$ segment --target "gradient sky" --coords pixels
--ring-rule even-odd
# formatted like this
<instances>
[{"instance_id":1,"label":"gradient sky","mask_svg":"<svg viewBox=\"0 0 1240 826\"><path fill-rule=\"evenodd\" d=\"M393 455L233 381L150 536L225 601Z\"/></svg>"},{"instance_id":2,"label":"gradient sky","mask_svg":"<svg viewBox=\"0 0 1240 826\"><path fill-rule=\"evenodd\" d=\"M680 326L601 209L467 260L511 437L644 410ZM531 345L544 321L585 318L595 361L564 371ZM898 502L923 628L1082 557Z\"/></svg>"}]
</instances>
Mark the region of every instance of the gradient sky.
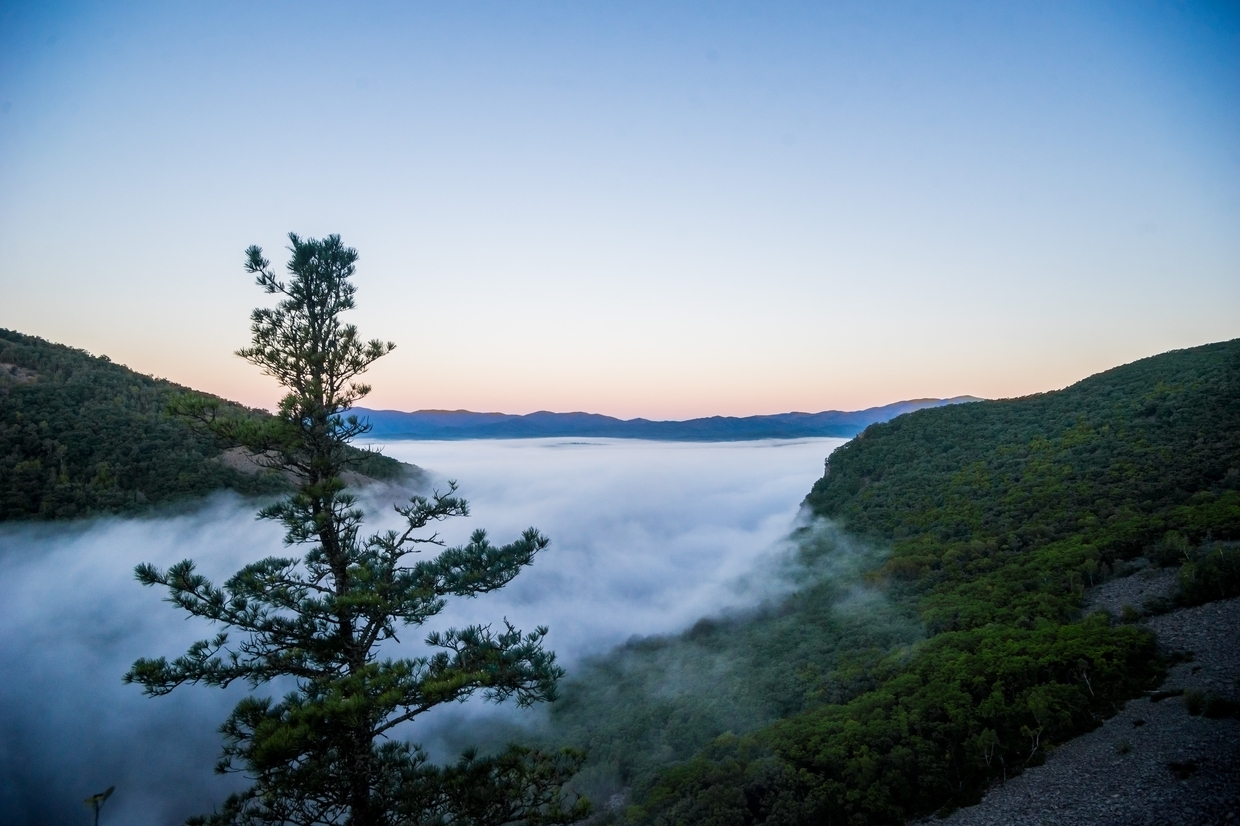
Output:
<instances>
[{"instance_id":1,"label":"gradient sky","mask_svg":"<svg viewBox=\"0 0 1240 826\"><path fill-rule=\"evenodd\" d=\"M96 3L0 4L0 325L104 354L137 369L263 407L279 397L274 384L230 353L248 342L248 310L266 299L242 270L244 247L256 242L282 267L286 231L317 237L335 231L360 251L358 326L399 344L372 372L370 407L581 410L658 418L856 408L921 396L1009 396L1057 388L1105 368L1167 350L1240 336L1240 7L1233 3L1039 2L1022 3Z\"/></svg>"}]
</instances>

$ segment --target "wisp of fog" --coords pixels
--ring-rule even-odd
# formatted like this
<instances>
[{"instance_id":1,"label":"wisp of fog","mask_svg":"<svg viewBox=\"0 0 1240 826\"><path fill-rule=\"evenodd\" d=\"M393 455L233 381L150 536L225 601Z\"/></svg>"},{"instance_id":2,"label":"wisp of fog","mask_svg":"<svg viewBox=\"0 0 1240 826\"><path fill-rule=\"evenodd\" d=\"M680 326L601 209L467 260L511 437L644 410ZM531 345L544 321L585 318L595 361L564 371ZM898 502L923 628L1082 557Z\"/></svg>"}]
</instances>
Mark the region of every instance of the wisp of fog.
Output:
<instances>
[{"instance_id":1,"label":"wisp of fog","mask_svg":"<svg viewBox=\"0 0 1240 826\"><path fill-rule=\"evenodd\" d=\"M692 626L699 618L758 603L789 584L776 573L801 500L821 473L823 458L844 440L818 439L769 442L699 443L540 439L439 442L394 441L381 446L388 455L420 465L441 489L453 478L471 505L472 517L445 524L442 536L453 545L481 526L495 542L507 542L532 524L553 540L532 566L500 592L453 603L426 629L406 632L398 654L417 656L426 630L508 619L519 628L549 625L548 643L572 675L576 664L634 636L673 633ZM211 775L221 742L216 729L246 688L183 687L166 697L150 699L120 678L138 656L179 656L191 641L213 635L215 628L179 613L133 579L133 567L144 560L163 566L188 557L217 582L255 558L284 553L279 525L254 520L255 503L219 495L192 512L156 517L5 526L0 535L0 647L8 678L0 684L0 809L13 824L89 822L81 799L116 784L101 822L163 824L211 810L241 780ZM448 760L473 730L514 725L514 714L471 703L437 711L401 732ZM391 490L363 494L375 530L390 522Z\"/></svg>"}]
</instances>

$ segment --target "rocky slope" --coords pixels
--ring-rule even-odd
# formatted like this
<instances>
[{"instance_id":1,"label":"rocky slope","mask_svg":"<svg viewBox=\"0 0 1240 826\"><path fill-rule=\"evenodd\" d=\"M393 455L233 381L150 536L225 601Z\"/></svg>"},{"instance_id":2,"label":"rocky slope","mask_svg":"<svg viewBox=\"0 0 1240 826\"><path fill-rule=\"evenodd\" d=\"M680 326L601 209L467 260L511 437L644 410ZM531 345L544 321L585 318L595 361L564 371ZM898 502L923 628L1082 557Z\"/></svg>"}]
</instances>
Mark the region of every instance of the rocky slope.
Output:
<instances>
[{"instance_id":1,"label":"rocky slope","mask_svg":"<svg viewBox=\"0 0 1240 826\"><path fill-rule=\"evenodd\" d=\"M1172 666L1164 686L1144 698L1131 701L1094 731L1068 743L1049 754L1045 763L992 788L979 805L957 811L942 821L953 826L1073 824L1099 824L1103 826L1207 826L1213 824L1240 824L1240 719L1205 716L1227 710L1225 703L1240 703L1240 598L1155 615L1142 621L1156 636L1163 651L1183 660ZM1087 605L1118 615L1124 606L1156 605L1171 594L1175 575L1167 569L1146 569L1096 588ZM1212 708L1204 698L1216 697Z\"/></svg>"}]
</instances>

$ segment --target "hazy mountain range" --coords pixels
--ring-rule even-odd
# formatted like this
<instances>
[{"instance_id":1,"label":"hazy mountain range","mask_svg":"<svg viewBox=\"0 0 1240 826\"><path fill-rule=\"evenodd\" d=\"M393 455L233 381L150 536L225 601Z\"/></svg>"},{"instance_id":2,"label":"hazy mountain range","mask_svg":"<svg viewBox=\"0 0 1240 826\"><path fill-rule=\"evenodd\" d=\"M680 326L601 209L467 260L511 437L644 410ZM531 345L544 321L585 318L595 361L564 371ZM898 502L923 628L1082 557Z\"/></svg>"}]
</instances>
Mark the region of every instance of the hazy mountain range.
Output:
<instances>
[{"instance_id":1,"label":"hazy mountain range","mask_svg":"<svg viewBox=\"0 0 1240 826\"><path fill-rule=\"evenodd\" d=\"M870 425L916 410L979 400L969 395L946 399L915 399L857 411L790 412L781 414L740 417L715 416L678 421L661 421L638 418L625 420L604 415L580 412L558 413L543 411L522 415L465 411L423 410L411 412L357 408L355 412L372 424L371 436L376 438L445 440L556 437L606 437L674 441L732 441L816 437L853 437Z\"/></svg>"}]
</instances>

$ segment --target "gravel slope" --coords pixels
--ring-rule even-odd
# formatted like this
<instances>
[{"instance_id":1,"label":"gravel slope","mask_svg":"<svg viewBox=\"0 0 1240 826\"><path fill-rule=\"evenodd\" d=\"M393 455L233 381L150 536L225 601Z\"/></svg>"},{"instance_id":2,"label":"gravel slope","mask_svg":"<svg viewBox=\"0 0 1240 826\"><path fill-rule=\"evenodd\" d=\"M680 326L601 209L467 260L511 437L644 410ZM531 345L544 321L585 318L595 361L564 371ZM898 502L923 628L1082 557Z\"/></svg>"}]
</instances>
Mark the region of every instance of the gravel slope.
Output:
<instances>
[{"instance_id":1,"label":"gravel slope","mask_svg":"<svg viewBox=\"0 0 1240 826\"><path fill-rule=\"evenodd\" d=\"M989 792L980 804L928 822L967 826L1002 824L1041 826L1045 824L1099 824L1105 826L1189 826L1240 825L1240 719L1213 719L1189 714L1181 695L1156 699L1149 697L1132 701L1099 728L1068 743L1049 754L1044 765L1030 769ZM1166 651L1191 655L1191 660L1175 665L1161 691L1207 691L1232 700L1240 700L1240 598L1157 615L1144 621ZM1099 586L1086 605L1117 614L1122 605L1142 606L1148 597L1166 597L1173 582L1163 571L1145 571Z\"/></svg>"}]
</instances>

